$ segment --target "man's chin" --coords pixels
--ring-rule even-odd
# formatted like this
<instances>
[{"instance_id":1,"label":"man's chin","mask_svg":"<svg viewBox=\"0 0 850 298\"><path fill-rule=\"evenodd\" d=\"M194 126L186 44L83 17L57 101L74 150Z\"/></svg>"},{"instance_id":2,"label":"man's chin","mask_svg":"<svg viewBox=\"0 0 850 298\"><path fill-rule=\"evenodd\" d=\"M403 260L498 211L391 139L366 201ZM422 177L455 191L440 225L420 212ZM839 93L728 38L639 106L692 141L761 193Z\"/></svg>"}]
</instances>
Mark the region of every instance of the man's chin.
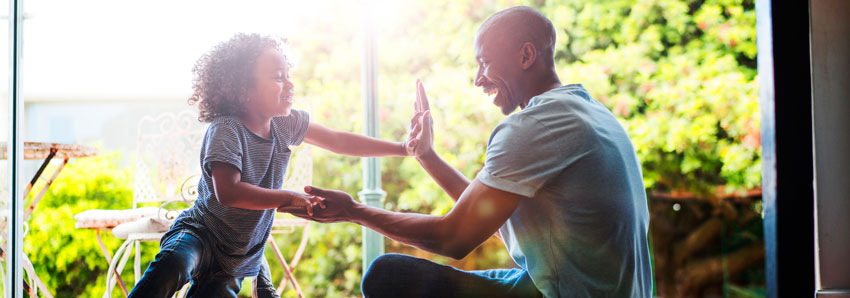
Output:
<instances>
[{"instance_id":1,"label":"man's chin","mask_svg":"<svg viewBox=\"0 0 850 298\"><path fill-rule=\"evenodd\" d=\"M502 105L497 105L500 109L502 113L506 116L511 114L512 112L516 110L517 106L517 105L508 104L504 104Z\"/></svg>"}]
</instances>

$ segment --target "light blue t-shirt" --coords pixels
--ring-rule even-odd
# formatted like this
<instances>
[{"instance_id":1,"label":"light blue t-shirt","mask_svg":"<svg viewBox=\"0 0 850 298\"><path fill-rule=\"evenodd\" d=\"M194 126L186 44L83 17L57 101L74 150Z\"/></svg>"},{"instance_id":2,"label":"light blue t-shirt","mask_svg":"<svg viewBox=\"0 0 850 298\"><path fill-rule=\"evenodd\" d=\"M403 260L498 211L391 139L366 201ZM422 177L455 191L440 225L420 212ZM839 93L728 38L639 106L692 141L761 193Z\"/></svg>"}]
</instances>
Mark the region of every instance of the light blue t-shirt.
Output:
<instances>
[{"instance_id":1,"label":"light blue t-shirt","mask_svg":"<svg viewBox=\"0 0 850 298\"><path fill-rule=\"evenodd\" d=\"M640 164L627 133L609 110L592 98L581 85L567 85L546 92L531 99L527 107L503 120L492 132L488 144L484 168L477 174L477 179L488 186L524 196L513 214L500 229L501 236L514 261L528 271L536 287L547 297L651 297L652 277L647 237L649 217Z\"/></svg>"}]
</instances>

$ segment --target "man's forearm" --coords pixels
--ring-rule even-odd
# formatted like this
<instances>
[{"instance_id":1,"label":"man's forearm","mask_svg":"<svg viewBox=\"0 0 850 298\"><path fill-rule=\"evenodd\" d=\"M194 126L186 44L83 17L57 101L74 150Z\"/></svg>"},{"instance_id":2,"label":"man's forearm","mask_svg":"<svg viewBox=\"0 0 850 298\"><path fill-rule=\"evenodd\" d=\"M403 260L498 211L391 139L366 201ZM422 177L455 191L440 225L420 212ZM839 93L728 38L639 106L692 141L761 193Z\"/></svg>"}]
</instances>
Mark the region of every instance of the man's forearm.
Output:
<instances>
[{"instance_id":1,"label":"man's forearm","mask_svg":"<svg viewBox=\"0 0 850 298\"><path fill-rule=\"evenodd\" d=\"M470 185L470 180L457 170L448 164L443 160L432 150L431 151L417 158L419 162L426 171L437 183L454 201L458 200L463 192Z\"/></svg>"},{"instance_id":2,"label":"man's forearm","mask_svg":"<svg viewBox=\"0 0 850 298\"><path fill-rule=\"evenodd\" d=\"M350 221L369 228L399 242L433 253L456 258L462 258L468 251L463 242L455 238L452 231L456 229L453 224L445 222L447 217L436 216L413 213L398 213L368 206L364 204L357 204L350 210L349 217Z\"/></svg>"}]
</instances>

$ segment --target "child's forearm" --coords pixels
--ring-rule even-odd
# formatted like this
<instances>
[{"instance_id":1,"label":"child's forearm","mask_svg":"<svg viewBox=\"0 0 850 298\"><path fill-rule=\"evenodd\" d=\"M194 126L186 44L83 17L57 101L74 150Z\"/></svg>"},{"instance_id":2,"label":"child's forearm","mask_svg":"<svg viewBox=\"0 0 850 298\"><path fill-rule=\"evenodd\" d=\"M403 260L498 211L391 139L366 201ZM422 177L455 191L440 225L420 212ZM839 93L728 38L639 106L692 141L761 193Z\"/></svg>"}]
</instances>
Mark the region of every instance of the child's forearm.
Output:
<instances>
[{"instance_id":1,"label":"child's forearm","mask_svg":"<svg viewBox=\"0 0 850 298\"><path fill-rule=\"evenodd\" d=\"M403 156L407 155L402 142L393 142L370 137L359 134L344 132L336 132L333 141L326 142L325 144L317 143L316 145L323 148L338 154L351 156L364 157Z\"/></svg>"},{"instance_id":2,"label":"child's forearm","mask_svg":"<svg viewBox=\"0 0 850 298\"><path fill-rule=\"evenodd\" d=\"M287 206L291 204L293 197L298 195L290 191L268 189L241 182L232 185L228 190L220 189L216 189L216 195L220 203L225 206L251 210L261 210L277 208L281 206Z\"/></svg>"},{"instance_id":3,"label":"child's forearm","mask_svg":"<svg viewBox=\"0 0 850 298\"><path fill-rule=\"evenodd\" d=\"M304 141L335 153L343 155L363 157L402 156L408 156L402 142L392 142L374 138L359 134L333 130L314 123L310 123Z\"/></svg>"}]
</instances>

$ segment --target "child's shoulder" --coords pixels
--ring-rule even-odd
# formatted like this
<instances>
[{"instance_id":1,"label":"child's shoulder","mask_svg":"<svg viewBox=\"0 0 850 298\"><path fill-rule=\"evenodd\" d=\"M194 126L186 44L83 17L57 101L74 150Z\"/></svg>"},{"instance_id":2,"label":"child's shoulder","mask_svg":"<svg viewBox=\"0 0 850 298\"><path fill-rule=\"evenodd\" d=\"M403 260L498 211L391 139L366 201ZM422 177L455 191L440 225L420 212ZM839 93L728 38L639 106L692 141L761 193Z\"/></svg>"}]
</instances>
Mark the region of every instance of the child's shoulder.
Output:
<instances>
[{"instance_id":1,"label":"child's shoulder","mask_svg":"<svg viewBox=\"0 0 850 298\"><path fill-rule=\"evenodd\" d=\"M236 134L241 134L242 129L244 126L238 118L233 116L217 116L211 120L207 128L207 132L222 131L230 131Z\"/></svg>"},{"instance_id":2,"label":"child's shoulder","mask_svg":"<svg viewBox=\"0 0 850 298\"><path fill-rule=\"evenodd\" d=\"M282 125L284 127L292 126L304 121L309 121L309 114L305 111L301 110L291 109L289 115L285 116L279 116L272 118L272 121Z\"/></svg>"},{"instance_id":3,"label":"child's shoulder","mask_svg":"<svg viewBox=\"0 0 850 298\"><path fill-rule=\"evenodd\" d=\"M210 122L210 126L232 126L237 127L242 124L238 117L227 115L229 116L217 116L213 118Z\"/></svg>"}]
</instances>

